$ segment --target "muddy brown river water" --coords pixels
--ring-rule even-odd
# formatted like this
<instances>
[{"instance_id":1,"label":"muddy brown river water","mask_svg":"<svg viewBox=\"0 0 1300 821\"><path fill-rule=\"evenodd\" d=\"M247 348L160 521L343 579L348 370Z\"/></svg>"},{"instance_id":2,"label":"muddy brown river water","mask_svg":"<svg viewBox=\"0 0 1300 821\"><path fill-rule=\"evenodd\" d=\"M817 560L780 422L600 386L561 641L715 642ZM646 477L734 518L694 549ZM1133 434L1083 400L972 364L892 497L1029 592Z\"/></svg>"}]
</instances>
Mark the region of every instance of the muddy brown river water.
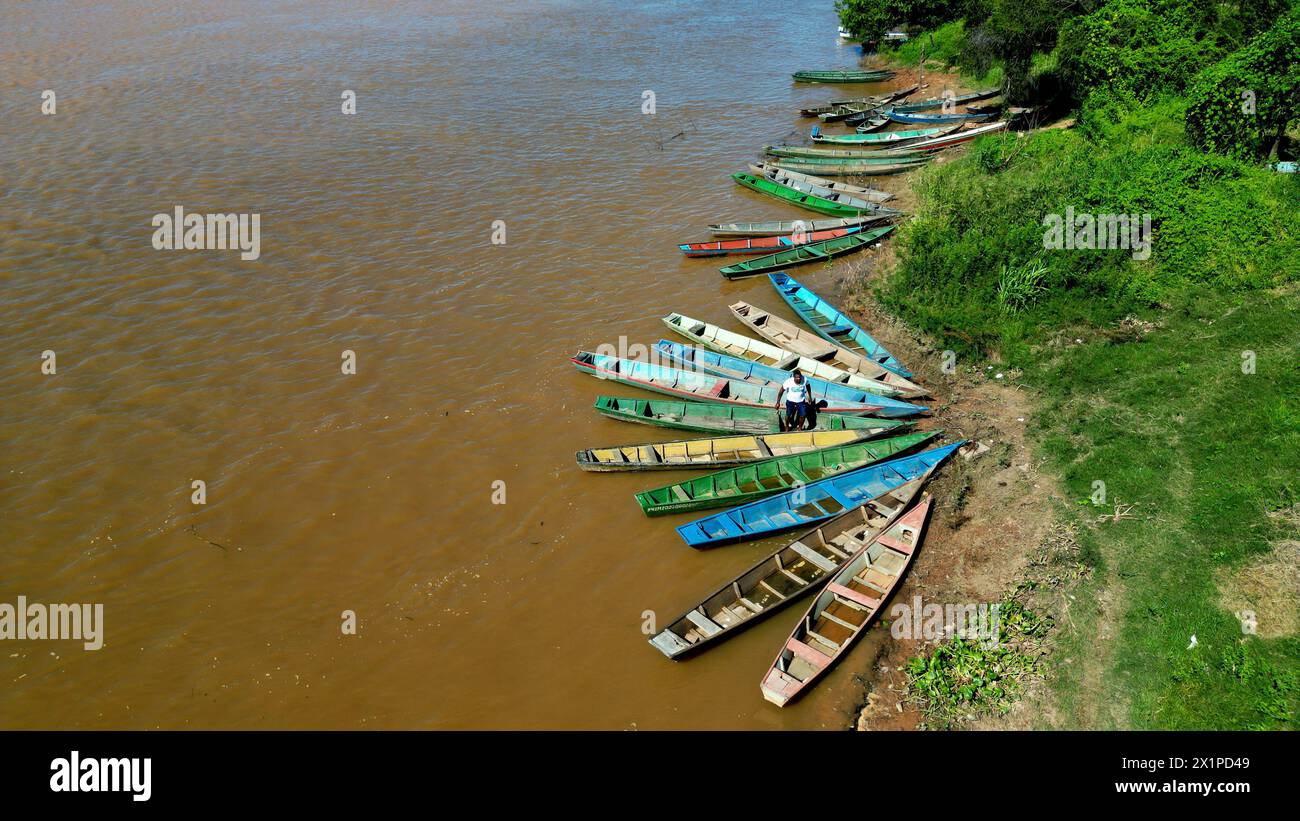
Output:
<instances>
[{"instance_id":1,"label":"muddy brown river water","mask_svg":"<svg viewBox=\"0 0 1300 821\"><path fill-rule=\"evenodd\" d=\"M797 728L845 726L870 652L851 655L810 697L782 711L763 702L757 684L797 614L793 609L688 662L670 663L640 633L646 610L663 622L774 547L772 540L695 553L672 532L687 516L644 519L631 494L688 474L591 475L574 467L577 448L675 437L669 432L602 419L589 408L597 393L648 396L578 374L566 360L575 350L661 339L660 316L675 310L738 330L725 306L740 299L776 309L766 278L725 283L712 260L684 260L675 244L705 239L707 222L807 217L730 183L762 145L810 127L797 108L889 87L793 86L792 70L856 65L858 48L838 41L832 2L451 2L47 3L0 10L0 440L0 599L104 604L104 648L88 652L75 642L0 641L0 726L12 728ZM153 249L151 217L174 210L260 214L260 258L243 261L237 251ZM833 295L836 272L817 267L802 276ZM192 481L206 482L206 505L192 504ZM341 113L343 91L356 92L356 115ZM56 113L41 114L43 90L56 92ZM345 610L358 617L357 635L340 630ZM41 373L45 350L56 352L57 373ZM343 351L355 352L356 374L342 374ZM645 90L655 93L655 114L642 113ZM495 221L504 222L505 244L492 244Z\"/></svg>"}]
</instances>

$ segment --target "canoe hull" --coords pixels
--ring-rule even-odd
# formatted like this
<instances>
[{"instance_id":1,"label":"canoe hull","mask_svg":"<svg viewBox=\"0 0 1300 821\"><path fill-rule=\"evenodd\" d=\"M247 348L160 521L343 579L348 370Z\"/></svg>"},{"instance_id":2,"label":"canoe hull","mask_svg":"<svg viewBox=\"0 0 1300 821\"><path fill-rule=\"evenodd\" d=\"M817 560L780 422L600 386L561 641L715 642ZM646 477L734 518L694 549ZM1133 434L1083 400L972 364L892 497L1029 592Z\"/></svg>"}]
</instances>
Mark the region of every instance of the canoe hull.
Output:
<instances>
[{"instance_id":1,"label":"canoe hull","mask_svg":"<svg viewBox=\"0 0 1300 821\"><path fill-rule=\"evenodd\" d=\"M695 479L637 493L635 497L644 514L651 517L742 505L787 491L795 481L806 483L905 455L920 449L943 432L931 431L860 442L831 448L797 457L787 457L720 471ZM691 488L711 486L736 492L691 493ZM816 469L816 478L807 475L799 464L812 462Z\"/></svg>"},{"instance_id":2,"label":"canoe hull","mask_svg":"<svg viewBox=\"0 0 1300 821\"><path fill-rule=\"evenodd\" d=\"M777 433L782 431L783 413L773 408L755 408L679 400L659 400L598 396L595 405L596 411L611 419L673 430L707 433L732 434L754 434ZM907 421L818 412L815 430L857 430L871 437L903 430L911 424Z\"/></svg>"},{"instance_id":3,"label":"canoe hull","mask_svg":"<svg viewBox=\"0 0 1300 821\"><path fill-rule=\"evenodd\" d=\"M679 660L693 655L782 610L820 588L833 572L829 567L837 567L847 560L842 551L825 548L839 531L859 527L881 532L892 525L913 502L923 486L923 480L912 480L870 500L870 506L861 505L803 534L759 561L668 624L666 628L648 642L670 659ZM796 574L804 585L790 584L783 571L787 569ZM773 587L787 581L784 591ZM800 550L795 544L807 546L812 550Z\"/></svg>"},{"instance_id":4,"label":"canoe hull","mask_svg":"<svg viewBox=\"0 0 1300 821\"><path fill-rule=\"evenodd\" d=\"M769 276L769 281L778 294L811 330L827 342L864 356L881 366L909 380L914 374L859 325L817 294L790 276L778 273Z\"/></svg>"},{"instance_id":5,"label":"canoe hull","mask_svg":"<svg viewBox=\"0 0 1300 821\"><path fill-rule=\"evenodd\" d=\"M951 456L965 441L857 469L834 477L805 485L794 490L685 523L675 528L679 536L691 548L705 549L767 537L801 527L812 527L906 482L927 476Z\"/></svg>"},{"instance_id":6,"label":"canoe hull","mask_svg":"<svg viewBox=\"0 0 1300 821\"><path fill-rule=\"evenodd\" d=\"M799 456L831 448L841 448L864 441L868 436L851 430L836 431L800 431L759 435L736 435L732 436L593 448L576 452L575 459L581 470L592 472L612 472L670 470L716 470Z\"/></svg>"},{"instance_id":7,"label":"canoe hull","mask_svg":"<svg viewBox=\"0 0 1300 821\"><path fill-rule=\"evenodd\" d=\"M848 652L865 631L875 622L902 581L922 543L932 507L932 498L927 494L918 504L838 566L790 635L760 683L760 689L765 700L782 707L808 690Z\"/></svg>"},{"instance_id":8,"label":"canoe hull","mask_svg":"<svg viewBox=\"0 0 1300 821\"><path fill-rule=\"evenodd\" d=\"M784 269L813 262L825 261L835 257L863 249L893 230L893 226L885 226L862 233L852 234L842 238L809 244L722 268L719 272L728 279L736 279Z\"/></svg>"}]
</instances>

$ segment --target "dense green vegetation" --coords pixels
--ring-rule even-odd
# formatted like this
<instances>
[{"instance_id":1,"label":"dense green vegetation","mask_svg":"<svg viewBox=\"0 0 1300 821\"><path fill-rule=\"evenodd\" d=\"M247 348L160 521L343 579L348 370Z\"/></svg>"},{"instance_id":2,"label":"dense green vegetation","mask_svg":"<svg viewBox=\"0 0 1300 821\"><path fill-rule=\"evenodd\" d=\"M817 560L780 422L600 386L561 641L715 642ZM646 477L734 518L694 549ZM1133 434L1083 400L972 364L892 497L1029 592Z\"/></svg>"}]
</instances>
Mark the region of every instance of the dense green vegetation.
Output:
<instances>
[{"instance_id":1,"label":"dense green vegetation","mask_svg":"<svg viewBox=\"0 0 1300 821\"><path fill-rule=\"evenodd\" d=\"M876 292L882 303L965 357L987 358L1023 369L1023 381L1042 395L1037 444L1076 498L1086 499L1100 480L1131 514L1100 524L1091 503L1079 508L1086 551L1101 558L1084 594L1113 598L1118 621L1110 642L1098 643L1086 616L1064 629L1065 655L1102 665L1098 679L1083 682L1087 664L1062 668L1055 687L1073 714L1104 726L1249 728L1294 726L1300 704L1300 640L1296 635L1248 636L1219 599L1224 582L1296 538L1300 477L1300 177L1273 172L1269 160L1294 157L1300 112L1300 2L1277 0L1207 3L1184 0L975 0L947 3L918 0L840 0L841 20L867 41L898 24L925 31L893 54L899 61L934 60L975 77L1001 71L1011 100L1077 119L1076 127L983 139L957 157L934 164L914 179L920 204L897 238L898 265ZM1087 249L1089 234L1109 214L1150 218L1150 247ZM1244 375L1240 358L1249 350L1258 358L1258 372ZM1100 702L1122 706L1123 716L1103 720ZM1070 214L1090 219L1051 233Z\"/></svg>"}]
</instances>

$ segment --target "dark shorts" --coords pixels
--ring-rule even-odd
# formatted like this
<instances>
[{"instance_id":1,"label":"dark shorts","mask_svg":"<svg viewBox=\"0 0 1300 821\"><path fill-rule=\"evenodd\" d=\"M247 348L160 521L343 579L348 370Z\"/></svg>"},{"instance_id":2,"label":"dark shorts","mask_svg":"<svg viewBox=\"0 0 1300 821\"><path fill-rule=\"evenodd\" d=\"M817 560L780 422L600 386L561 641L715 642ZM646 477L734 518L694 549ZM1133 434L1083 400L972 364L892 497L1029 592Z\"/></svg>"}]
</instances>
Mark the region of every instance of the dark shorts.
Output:
<instances>
[{"instance_id":1,"label":"dark shorts","mask_svg":"<svg viewBox=\"0 0 1300 821\"><path fill-rule=\"evenodd\" d=\"M807 402L796 402L786 401L786 414L788 422L805 419L808 417L809 406Z\"/></svg>"}]
</instances>

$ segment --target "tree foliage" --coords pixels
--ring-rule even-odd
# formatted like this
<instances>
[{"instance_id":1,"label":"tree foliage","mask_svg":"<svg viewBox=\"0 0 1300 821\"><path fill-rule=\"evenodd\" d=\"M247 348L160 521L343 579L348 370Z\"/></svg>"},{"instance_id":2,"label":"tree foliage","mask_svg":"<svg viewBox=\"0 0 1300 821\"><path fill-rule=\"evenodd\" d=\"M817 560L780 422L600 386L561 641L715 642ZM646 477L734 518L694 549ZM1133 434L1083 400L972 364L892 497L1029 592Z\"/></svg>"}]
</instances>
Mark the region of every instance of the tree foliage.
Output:
<instances>
[{"instance_id":1,"label":"tree foliage","mask_svg":"<svg viewBox=\"0 0 1300 821\"><path fill-rule=\"evenodd\" d=\"M1242 158L1261 156L1268 153L1290 124L1300 118L1300 6L1297 6L1241 49L1206 70L1196 78L1188 92L1187 131L1192 142L1203 149Z\"/></svg>"}]
</instances>

